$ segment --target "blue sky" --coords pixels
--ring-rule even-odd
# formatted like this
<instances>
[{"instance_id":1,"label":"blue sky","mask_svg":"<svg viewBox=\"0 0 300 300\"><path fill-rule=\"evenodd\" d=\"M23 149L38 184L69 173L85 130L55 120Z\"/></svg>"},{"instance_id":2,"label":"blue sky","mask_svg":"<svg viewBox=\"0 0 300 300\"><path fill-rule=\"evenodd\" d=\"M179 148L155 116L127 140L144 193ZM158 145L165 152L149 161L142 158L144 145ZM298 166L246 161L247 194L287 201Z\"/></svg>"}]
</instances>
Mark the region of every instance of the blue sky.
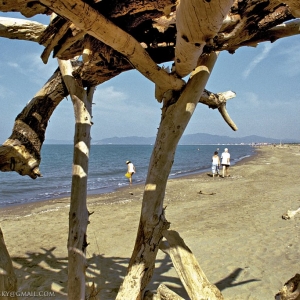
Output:
<instances>
[{"instance_id":1,"label":"blue sky","mask_svg":"<svg viewBox=\"0 0 300 300\"><path fill-rule=\"evenodd\" d=\"M237 96L227 102L227 110L239 129L234 133L223 120L217 110L210 109L206 106L199 104L184 134L199 133L205 133L238 137L250 135L257 135L281 139L289 138L300 140L300 134L299 102L300 94L300 35L280 40L274 43L263 43L255 48L245 47L237 50L234 56L223 51L219 57L206 88L214 93L230 90L236 92ZM161 106L154 98L154 84L149 81L136 71L128 71L109 81L97 87L94 97L92 139L97 140L108 137L141 136L149 137L155 136L160 122ZM0 114L1 121L0 142L3 143L9 136L13 127L14 119L39 90L57 67L56 59L50 59L46 66L40 59L43 47L33 42L20 41L1 38L0 47L0 103L1 107ZM63 100L52 116L46 132L46 139L72 140L74 133L74 115L70 98ZM20 17L16 13L0 13L0 17ZM37 17L36 20L46 24L48 17Z\"/></svg>"}]
</instances>

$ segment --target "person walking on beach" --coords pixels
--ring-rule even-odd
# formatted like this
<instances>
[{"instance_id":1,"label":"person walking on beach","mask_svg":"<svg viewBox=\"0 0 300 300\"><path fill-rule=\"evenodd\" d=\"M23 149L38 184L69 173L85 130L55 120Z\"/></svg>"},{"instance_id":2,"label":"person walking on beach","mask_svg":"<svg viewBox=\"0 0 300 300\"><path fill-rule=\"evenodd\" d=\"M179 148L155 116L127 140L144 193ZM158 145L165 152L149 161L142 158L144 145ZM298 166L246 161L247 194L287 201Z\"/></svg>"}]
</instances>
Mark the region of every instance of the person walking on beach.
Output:
<instances>
[{"instance_id":1,"label":"person walking on beach","mask_svg":"<svg viewBox=\"0 0 300 300\"><path fill-rule=\"evenodd\" d=\"M135 167L131 161L126 161L127 167L128 178L129 180L130 186L132 183L132 175L136 172Z\"/></svg>"},{"instance_id":2,"label":"person walking on beach","mask_svg":"<svg viewBox=\"0 0 300 300\"><path fill-rule=\"evenodd\" d=\"M218 151L215 151L213 156L212 157L212 171L213 177L214 177L216 173L219 177L219 175L220 159L218 155Z\"/></svg>"},{"instance_id":3,"label":"person walking on beach","mask_svg":"<svg viewBox=\"0 0 300 300\"><path fill-rule=\"evenodd\" d=\"M222 175L223 179L225 175L227 177L231 176L229 174L230 158L230 153L228 152L228 148L225 148L224 151L221 156L221 163L223 168L222 173Z\"/></svg>"}]
</instances>

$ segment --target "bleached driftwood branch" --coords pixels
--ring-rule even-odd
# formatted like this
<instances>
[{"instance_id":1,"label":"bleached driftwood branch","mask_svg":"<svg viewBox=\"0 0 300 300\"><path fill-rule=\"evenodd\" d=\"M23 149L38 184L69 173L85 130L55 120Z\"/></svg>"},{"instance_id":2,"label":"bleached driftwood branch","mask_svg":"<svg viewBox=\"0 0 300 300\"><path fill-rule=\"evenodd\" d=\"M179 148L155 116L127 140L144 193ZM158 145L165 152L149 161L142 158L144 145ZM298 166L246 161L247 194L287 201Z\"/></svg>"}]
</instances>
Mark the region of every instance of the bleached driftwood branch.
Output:
<instances>
[{"instance_id":1,"label":"bleached driftwood branch","mask_svg":"<svg viewBox=\"0 0 300 300\"><path fill-rule=\"evenodd\" d=\"M237 127L230 117L228 113L226 108L226 104L225 103L221 105L218 109L221 115L227 124L235 131L237 131L238 128Z\"/></svg>"},{"instance_id":2,"label":"bleached driftwood branch","mask_svg":"<svg viewBox=\"0 0 300 300\"><path fill-rule=\"evenodd\" d=\"M192 252L185 243L178 233L178 232L171 230L165 230L163 234L167 241L161 242L160 247L161 250L169 255L173 263L174 267L182 282L191 300L208 299L214 300L219 300L224 299L221 293L216 286L210 283L201 268Z\"/></svg>"},{"instance_id":3,"label":"bleached driftwood branch","mask_svg":"<svg viewBox=\"0 0 300 300\"><path fill-rule=\"evenodd\" d=\"M285 283L283 288L275 295L275 299L278 300L299 300L300 298L300 274L296 274L296 275Z\"/></svg>"},{"instance_id":4,"label":"bleached driftwood branch","mask_svg":"<svg viewBox=\"0 0 300 300\"><path fill-rule=\"evenodd\" d=\"M204 45L211 43L212 39L216 36L234 0L201 1L201 6L198 0L186 0L184 1L178 1L176 12L176 26L177 30L175 54L175 72L181 77L188 75L196 66L199 58L203 51Z\"/></svg>"},{"instance_id":5,"label":"bleached driftwood branch","mask_svg":"<svg viewBox=\"0 0 300 300\"><path fill-rule=\"evenodd\" d=\"M240 44L241 48L243 46L247 46L256 47L260 43L269 41L272 43L279 39L300 34L300 21L299 19L295 19L286 23L278 25L268 30L262 32L258 34L253 38L246 41Z\"/></svg>"},{"instance_id":6,"label":"bleached driftwood branch","mask_svg":"<svg viewBox=\"0 0 300 300\"><path fill-rule=\"evenodd\" d=\"M73 162L71 195L69 219L68 254L68 295L69 299L85 299L85 280L86 258L85 256L87 244L87 237L86 232L88 223L87 196L87 187L88 167L90 148L90 132L92 124L91 118L92 103L93 95L95 88L91 87L86 90L82 87L72 75L73 69L71 61L58 60L63 79L71 96L74 110L75 120L74 149Z\"/></svg>"},{"instance_id":7,"label":"bleached driftwood branch","mask_svg":"<svg viewBox=\"0 0 300 300\"><path fill-rule=\"evenodd\" d=\"M300 207L296 210L288 210L287 212L282 215L282 218L286 220L286 219L290 219L294 217L296 214L300 212Z\"/></svg>"},{"instance_id":8,"label":"bleached driftwood branch","mask_svg":"<svg viewBox=\"0 0 300 300\"><path fill-rule=\"evenodd\" d=\"M50 41L46 47L45 48L41 56L42 60L45 64L47 64L49 57L54 48L62 37L63 37L69 28L71 24L71 22L65 22L60 28L59 32L52 36L48 40Z\"/></svg>"},{"instance_id":9,"label":"bleached driftwood branch","mask_svg":"<svg viewBox=\"0 0 300 300\"><path fill-rule=\"evenodd\" d=\"M41 36L43 32L47 27L47 26L40 23L34 21L30 21L22 19L12 18L0 17L0 35L1 37L18 39L19 40L24 40L36 42L39 42Z\"/></svg>"},{"instance_id":10,"label":"bleached driftwood branch","mask_svg":"<svg viewBox=\"0 0 300 300\"><path fill-rule=\"evenodd\" d=\"M200 102L207 105L214 110L216 107L225 121L232 129L236 131L238 129L236 125L230 117L228 113L226 108L226 104L227 100L234 98L236 95L233 91L228 91L221 93L214 94L206 90L204 90L199 101Z\"/></svg>"},{"instance_id":11,"label":"bleached driftwood branch","mask_svg":"<svg viewBox=\"0 0 300 300\"><path fill-rule=\"evenodd\" d=\"M74 24L71 24L70 28L72 31L72 36L67 37L64 43L54 56L58 57L65 51L73 45L78 41L84 38L85 34L86 33L82 30L75 29L75 28Z\"/></svg>"},{"instance_id":12,"label":"bleached driftwood branch","mask_svg":"<svg viewBox=\"0 0 300 300\"><path fill-rule=\"evenodd\" d=\"M201 190L197 193L199 194L206 195L214 195L217 193L213 192L206 192Z\"/></svg>"},{"instance_id":13,"label":"bleached driftwood branch","mask_svg":"<svg viewBox=\"0 0 300 300\"><path fill-rule=\"evenodd\" d=\"M42 14L46 14L51 13L49 9L43 5L42 5L37 1L27 0L24 0L20 1L0 1L0 11L5 12L9 12L13 11L15 12L19 12L23 15L28 18L35 16L33 15Z\"/></svg>"},{"instance_id":14,"label":"bleached driftwood branch","mask_svg":"<svg viewBox=\"0 0 300 300\"><path fill-rule=\"evenodd\" d=\"M169 289L166 285L162 284L160 284L157 290L157 293L154 293L150 291L146 291L143 300L184 300L184 299L173 291Z\"/></svg>"}]
</instances>

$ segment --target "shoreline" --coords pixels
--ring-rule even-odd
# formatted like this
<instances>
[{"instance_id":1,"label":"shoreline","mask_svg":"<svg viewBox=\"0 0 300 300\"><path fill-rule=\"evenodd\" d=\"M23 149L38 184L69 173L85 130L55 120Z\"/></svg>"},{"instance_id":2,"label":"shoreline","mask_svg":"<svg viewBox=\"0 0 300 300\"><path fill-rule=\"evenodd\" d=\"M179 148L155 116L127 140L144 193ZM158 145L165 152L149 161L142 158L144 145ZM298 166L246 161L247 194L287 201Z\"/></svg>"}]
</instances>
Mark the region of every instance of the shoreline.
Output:
<instances>
[{"instance_id":1,"label":"shoreline","mask_svg":"<svg viewBox=\"0 0 300 300\"><path fill-rule=\"evenodd\" d=\"M57 197L52 197L47 199L43 199L36 201L29 202L23 203L18 203L10 204L2 206L0 204L0 214L4 213L10 213L14 210L17 210L27 212L32 209L62 202L63 203L70 202L70 194L69 196ZM106 188L103 189L108 191L100 193L87 193L87 201L96 197L100 197L102 195L109 195L116 192L132 188L128 185L125 186ZM197 172L181 175L177 175L172 177L168 179L168 181L173 180L178 180L191 177L200 176L206 173L211 172L210 168ZM236 162L231 165L231 168L249 160L255 159L256 156L259 155L257 148L254 153L246 157L240 159ZM132 187L144 187L145 182L133 183Z\"/></svg>"}]
</instances>

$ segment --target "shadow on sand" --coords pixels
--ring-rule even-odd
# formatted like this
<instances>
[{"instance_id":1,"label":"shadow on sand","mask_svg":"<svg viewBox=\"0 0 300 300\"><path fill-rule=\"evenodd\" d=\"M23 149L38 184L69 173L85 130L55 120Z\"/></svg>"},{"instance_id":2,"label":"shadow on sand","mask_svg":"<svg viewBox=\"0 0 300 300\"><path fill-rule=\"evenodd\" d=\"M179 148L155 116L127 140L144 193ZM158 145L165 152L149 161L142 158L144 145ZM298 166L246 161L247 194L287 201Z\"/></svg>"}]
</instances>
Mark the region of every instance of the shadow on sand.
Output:
<instances>
[{"instance_id":1,"label":"shadow on sand","mask_svg":"<svg viewBox=\"0 0 300 300\"><path fill-rule=\"evenodd\" d=\"M47 292L54 291L55 295L49 298L44 296L40 298L44 300L49 299L67 299L67 272L68 262L67 257L56 257L53 253L56 247L48 249L42 248L40 252L27 252L25 257L12 257L18 281L18 291ZM129 258L113 257L107 257L101 254L92 254L87 259L88 267L86 273L86 282L89 287L94 282L97 288L98 295L101 300L115 299L120 285L124 278L129 261ZM189 298L179 278L166 275L173 267L170 257L166 255L161 259L157 259L155 271L151 282L148 287L149 290L156 290L160 283L163 283L171 288L172 290L185 299ZM260 280L253 279L237 282L236 281L243 270L242 268L238 268L226 277L215 284L220 291L240 285ZM19 299L25 299L20 296ZM36 296L35 299L40 299Z\"/></svg>"}]
</instances>

